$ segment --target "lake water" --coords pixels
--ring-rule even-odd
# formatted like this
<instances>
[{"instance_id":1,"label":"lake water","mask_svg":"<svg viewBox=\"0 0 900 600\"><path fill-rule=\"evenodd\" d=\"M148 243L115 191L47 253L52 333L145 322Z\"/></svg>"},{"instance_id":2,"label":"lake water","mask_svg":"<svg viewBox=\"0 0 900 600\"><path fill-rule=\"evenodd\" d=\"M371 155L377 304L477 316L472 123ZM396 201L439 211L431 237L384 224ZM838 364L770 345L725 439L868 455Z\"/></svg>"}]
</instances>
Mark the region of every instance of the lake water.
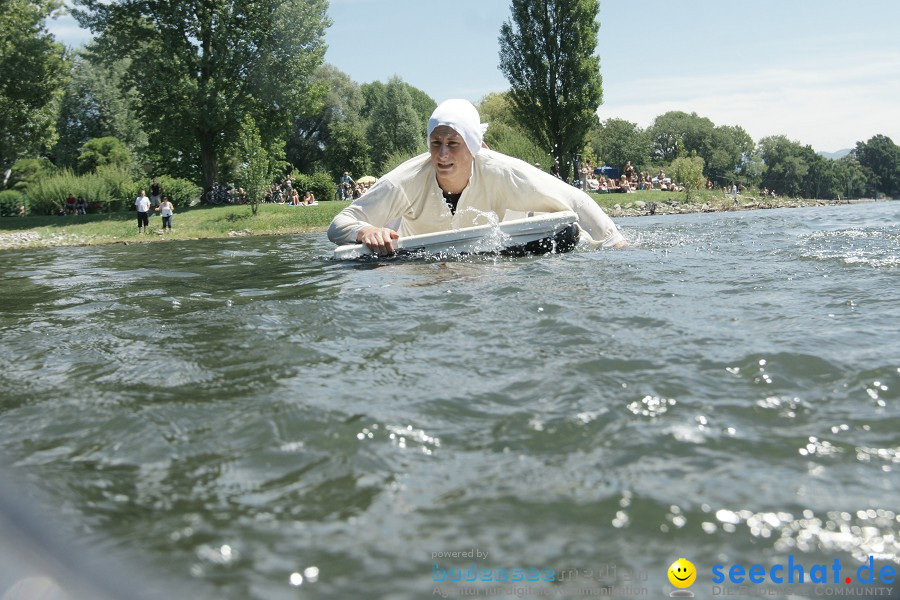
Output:
<instances>
[{"instance_id":1,"label":"lake water","mask_svg":"<svg viewBox=\"0 0 900 600\"><path fill-rule=\"evenodd\" d=\"M713 565L788 564L841 564L851 576L873 556L875 568L900 562L900 202L884 202L827 207L618 219L632 246L624 251L582 251L545 257L349 263L333 262L325 234L3 252L0 294L0 452L17 484L3 486L51 516L54 532L90 553L132 564L169 597L216 598L421 598L459 595L665 597L673 590L666 573L672 561L686 556L697 568L696 597L713 597ZM483 582L487 569L554 569L556 582ZM475 568L479 583L448 581Z\"/></svg>"}]
</instances>

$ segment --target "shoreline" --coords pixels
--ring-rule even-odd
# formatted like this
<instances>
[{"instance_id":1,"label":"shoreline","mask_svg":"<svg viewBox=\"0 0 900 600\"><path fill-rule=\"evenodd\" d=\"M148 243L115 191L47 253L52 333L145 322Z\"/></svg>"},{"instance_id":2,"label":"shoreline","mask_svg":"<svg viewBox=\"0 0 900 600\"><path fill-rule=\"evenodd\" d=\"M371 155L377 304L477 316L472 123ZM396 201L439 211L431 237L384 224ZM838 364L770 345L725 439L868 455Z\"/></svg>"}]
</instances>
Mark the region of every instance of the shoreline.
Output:
<instances>
[{"instance_id":1,"label":"shoreline","mask_svg":"<svg viewBox=\"0 0 900 600\"><path fill-rule=\"evenodd\" d=\"M797 208L878 202L885 201L873 198L856 199L837 201L791 198L762 198L738 195L735 199L731 196L716 199L712 202L706 199L699 201L685 202L668 197L658 202L639 200L617 203L604 209L611 218L663 215L720 212L735 212L751 210L766 210L782 208Z\"/></svg>"},{"instance_id":2,"label":"shoreline","mask_svg":"<svg viewBox=\"0 0 900 600\"><path fill-rule=\"evenodd\" d=\"M3 231L2 222L15 217L6 217L0 221L0 252L5 251L118 244L153 244L166 241L191 241L205 239L225 239L239 237L283 235L324 232L332 216L328 216L326 223L253 232L249 229L233 229L209 235L180 235L164 234L159 228L144 236L130 235L115 236L98 239L65 231L68 224L77 229L78 223L54 224L59 230L45 235L39 230L46 229L45 225L17 231ZM787 198L769 199L738 195L736 199L731 197L711 199L702 197L699 201L688 202L668 196L658 201L649 201L637 199L612 203L608 197L601 195L602 202L597 202L612 219L643 216L739 211L838 205L889 201L873 198L833 201Z\"/></svg>"}]
</instances>

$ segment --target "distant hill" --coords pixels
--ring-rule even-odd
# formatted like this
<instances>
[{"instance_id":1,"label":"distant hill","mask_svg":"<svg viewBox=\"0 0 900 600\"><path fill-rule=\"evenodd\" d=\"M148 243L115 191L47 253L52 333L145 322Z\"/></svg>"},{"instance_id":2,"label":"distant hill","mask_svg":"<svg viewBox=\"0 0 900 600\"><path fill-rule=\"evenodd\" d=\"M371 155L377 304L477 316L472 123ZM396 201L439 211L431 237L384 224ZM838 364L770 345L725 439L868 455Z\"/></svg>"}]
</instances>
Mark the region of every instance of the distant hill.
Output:
<instances>
[{"instance_id":1,"label":"distant hill","mask_svg":"<svg viewBox=\"0 0 900 600\"><path fill-rule=\"evenodd\" d=\"M849 154L853 149L842 149L834 152L818 152L816 153L828 159L837 160Z\"/></svg>"}]
</instances>

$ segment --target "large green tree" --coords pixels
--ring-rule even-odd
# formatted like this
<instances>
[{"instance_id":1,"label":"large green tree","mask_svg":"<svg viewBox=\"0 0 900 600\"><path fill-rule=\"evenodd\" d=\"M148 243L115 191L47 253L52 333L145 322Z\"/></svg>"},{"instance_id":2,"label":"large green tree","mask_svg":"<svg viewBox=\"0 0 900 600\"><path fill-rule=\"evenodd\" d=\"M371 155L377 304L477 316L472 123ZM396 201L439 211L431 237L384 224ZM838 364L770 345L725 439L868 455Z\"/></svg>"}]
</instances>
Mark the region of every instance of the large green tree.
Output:
<instances>
[{"instance_id":1,"label":"large green tree","mask_svg":"<svg viewBox=\"0 0 900 600\"><path fill-rule=\"evenodd\" d=\"M37 155L51 146L55 137L54 119L59 96L66 79L67 68L64 49L45 29L45 22L62 4L56 0L4 0L0 5L0 176L0 181L5 180L10 167L19 158Z\"/></svg>"},{"instance_id":2,"label":"large green tree","mask_svg":"<svg viewBox=\"0 0 900 600\"><path fill-rule=\"evenodd\" d=\"M611 118L593 128L591 134L591 143L594 154L607 165L622 169L630 161L634 167L640 169L649 168L650 160L650 139L646 132L635 124L626 120Z\"/></svg>"},{"instance_id":3,"label":"large green tree","mask_svg":"<svg viewBox=\"0 0 900 600\"><path fill-rule=\"evenodd\" d=\"M549 169L553 161L552 157L544 150L536 144L514 114L508 92L486 94L477 106L481 121L489 125L485 135L485 143L492 149L520 159L532 164L538 164L545 169Z\"/></svg>"},{"instance_id":4,"label":"large green tree","mask_svg":"<svg viewBox=\"0 0 900 600\"><path fill-rule=\"evenodd\" d=\"M655 160L662 163L668 163L680 157L690 156L694 154L704 159L704 171L706 176L719 183L730 184L740 173L746 159L754 149L753 140L745 130L738 126L717 126L709 119L693 113L678 111L671 111L657 117L648 131L652 145L652 155Z\"/></svg>"},{"instance_id":5,"label":"large green tree","mask_svg":"<svg viewBox=\"0 0 900 600\"><path fill-rule=\"evenodd\" d=\"M599 68L599 57L595 54L600 24L597 19L599 0L512 0L510 19L502 25L500 35L500 69L510 83L509 97L515 114L537 143L560 160L563 176L567 176L571 158L583 149L587 133L596 120L596 111L602 101L602 78Z\"/></svg>"},{"instance_id":6,"label":"large green tree","mask_svg":"<svg viewBox=\"0 0 900 600\"><path fill-rule=\"evenodd\" d=\"M74 0L81 9L75 12L80 23L98 34L98 49L108 60L131 58L127 76L128 84L139 91L138 109L153 148L159 152L159 165L171 173L196 176L199 170L206 187L219 179L219 168L228 149L234 147L245 114L254 119L266 149L281 147L295 117L317 102L306 82L325 54L324 31L329 24L326 0L156 0Z\"/></svg>"},{"instance_id":7,"label":"large green tree","mask_svg":"<svg viewBox=\"0 0 900 600\"><path fill-rule=\"evenodd\" d=\"M425 92L400 79L400 83L409 95L412 108L418 116L424 132L430 117L437 105L436 101ZM362 84L361 89L364 99L364 104L360 115L368 119L376 107L382 100L387 91L390 81L386 84L379 81Z\"/></svg>"},{"instance_id":8,"label":"large green tree","mask_svg":"<svg viewBox=\"0 0 900 600\"><path fill-rule=\"evenodd\" d=\"M52 156L57 166L75 168L81 148L89 139L112 136L124 143L135 157L139 157L148 145L148 138L141 125L135 109L138 91L125 86L124 77L128 67L129 59L122 59L105 65L96 58L89 46L76 52L73 57L69 81L65 88L57 121L58 140L52 151Z\"/></svg>"},{"instance_id":9,"label":"large green tree","mask_svg":"<svg viewBox=\"0 0 900 600\"><path fill-rule=\"evenodd\" d=\"M759 141L760 154L765 164L765 170L762 180L761 185L782 195L796 196L800 195L804 181L809 171L807 156L800 144L789 140L785 135L765 137Z\"/></svg>"},{"instance_id":10,"label":"large green tree","mask_svg":"<svg viewBox=\"0 0 900 600\"><path fill-rule=\"evenodd\" d=\"M418 149L425 150L426 124L422 122L420 114L415 111L412 97L404 83L397 77L393 77L386 86L383 94L371 111L367 133L372 152L372 163L379 172L383 172L391 155L399 153L410 154Z\"/></svg>"},{"instance_id":11,"label":"large green tree","mask_svg":"<svg viewBox=\"0 0 900 600\"><path fill-rule=\"evenodd\" d=\"M332 145L332 129L340 129L337 124L348 119L358 123L364 101L360 86L345 73L330 64L323 64L317 68L310 80L310 84L323 91L323 97L318 104L295 118L286 148L286 160L299 169L302 173L311 174L325 167L327 161L326 156Z\"/></svg>"},{"instance_id":12,"label":"large green tree","mask_svg":"<svg viewBox=\"0 0 900 600\"><path fill-rule=\"evenodd\" d=\"M895 198L900 194L900 148L888 137L884 135L877 135L865 142L857 142L856 147L853 152L860 164L870 169L876 177L875 185L877 190Z\"/></svg>"}]
</instances>

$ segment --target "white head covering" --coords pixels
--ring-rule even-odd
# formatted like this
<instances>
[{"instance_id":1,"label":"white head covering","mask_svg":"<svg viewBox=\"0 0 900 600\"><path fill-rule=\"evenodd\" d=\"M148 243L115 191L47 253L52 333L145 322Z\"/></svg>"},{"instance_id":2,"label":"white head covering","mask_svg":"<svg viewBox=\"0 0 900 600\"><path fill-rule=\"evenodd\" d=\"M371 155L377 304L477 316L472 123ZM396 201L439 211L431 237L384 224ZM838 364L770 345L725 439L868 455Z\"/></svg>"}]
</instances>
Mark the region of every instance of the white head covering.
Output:
<instances>
[{"instance_id":1,"label":"white head covering","mask_svg":"<svg viewBox=\"0 0 900 600\"><path fill-rule=\"evenodd\" d=\"M429 121L427 135L429 139L434 129L439 126L448 126L457 132L464 140L471 154L474 156L481 150L484 134L489 125L480 123L480 118L477 110L469 101L461 99L451 99L443 102L434 111Z\"/></svg>"}]
</instances>

